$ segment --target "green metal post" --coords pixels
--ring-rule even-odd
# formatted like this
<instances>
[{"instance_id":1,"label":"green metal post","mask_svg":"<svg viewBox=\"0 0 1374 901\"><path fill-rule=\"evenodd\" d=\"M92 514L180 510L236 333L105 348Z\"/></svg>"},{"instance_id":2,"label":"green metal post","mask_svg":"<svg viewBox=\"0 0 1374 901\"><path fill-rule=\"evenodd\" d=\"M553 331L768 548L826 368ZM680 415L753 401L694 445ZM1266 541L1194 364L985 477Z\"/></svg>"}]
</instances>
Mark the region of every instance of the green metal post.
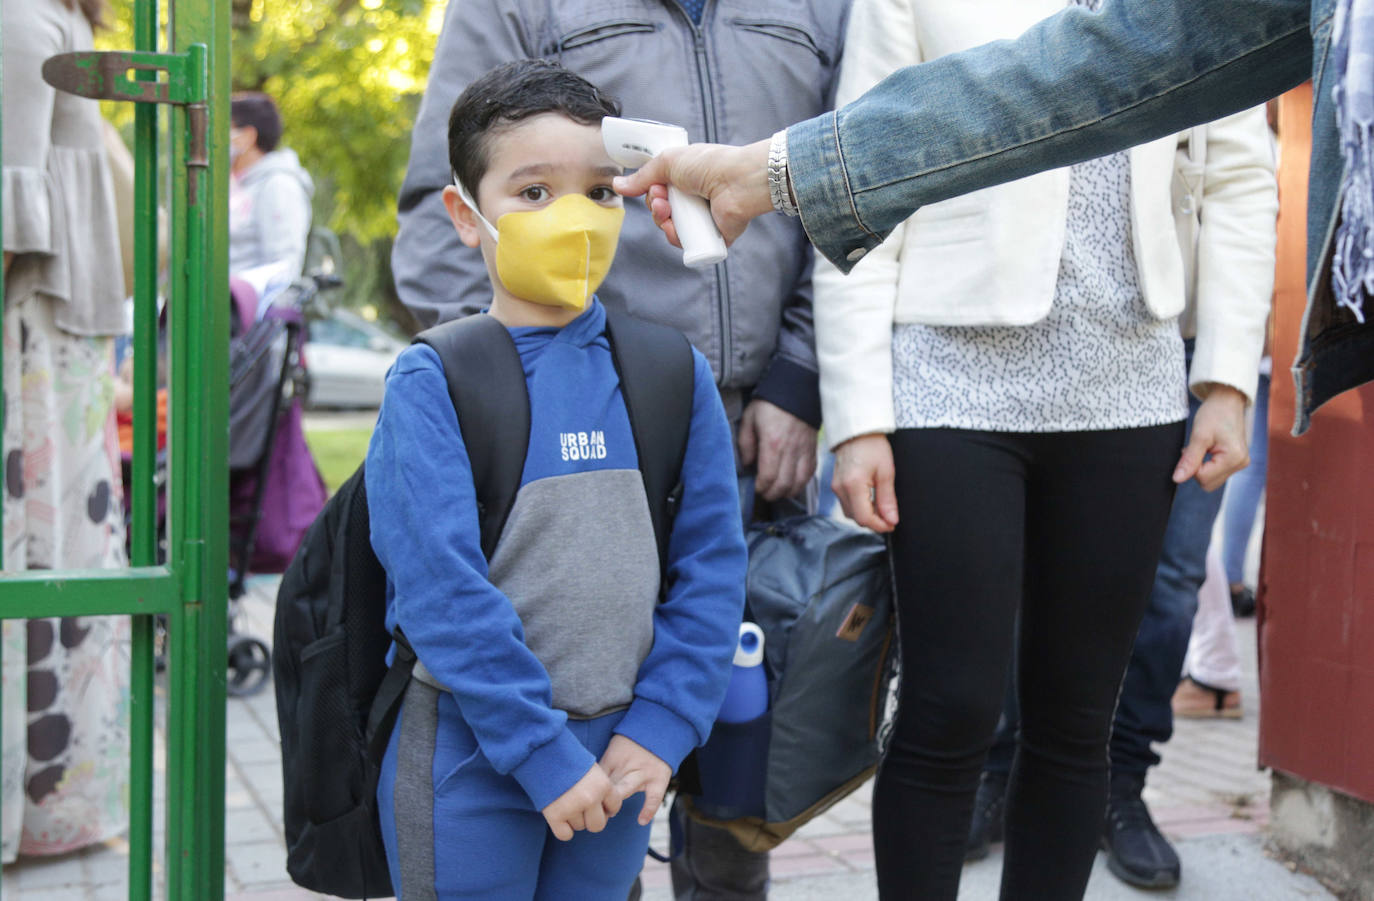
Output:
<instances>
[{"instance_id":1,"label":"green metal post","mask_svg":"<svg viewBox=\"0 0 1374 901\"><path fill-rule=\"evenodd\" d=\"M138 567L156 564L157 532L156 487L154 483L157 425L156 381L158 352L156 299L158 266L157 107L149 104L135 104L135 190L134 437L132 468L131 564ZM154 685L154 655L155 615L149 614L132 617L130 732L130 822L129 901L152 901ZM156 0L136 0L134 14L135 50L150 52L157 51L158 11Z\"/></svg>"},{"instance_id":2,"label":"green metal post","mask_svg":"<svg viewBox=\"0 0 1374 901\"><path fill-rule=\"evenodd\" d=\"M173 51L183 47L190 58L189 77L205 79L212 72L216 81L193 88L192 95L210 98L206 104L191 103L174 121L171 140L188 165L173 167L174 220L184 224L181 253L173 256L186 262L176 281L173 370L188 391L174 402L173 411L186 426L180 432L185 445L174 453L172 479L174 517L171 536L185 603L174 635L181 647L172 664L182 668L172 683L182 691L180 723L169 725L169 745L175 744L182 794L171 803L177 810L177 828L168 832L169 894L180 899L215 899L223 897L227 588L227 534L228 326L227 217L219 199L227 196L227 155L223 132L227 134L229 4L196 3L177 10L172 36Z\"/></svg>"}]
</instances>

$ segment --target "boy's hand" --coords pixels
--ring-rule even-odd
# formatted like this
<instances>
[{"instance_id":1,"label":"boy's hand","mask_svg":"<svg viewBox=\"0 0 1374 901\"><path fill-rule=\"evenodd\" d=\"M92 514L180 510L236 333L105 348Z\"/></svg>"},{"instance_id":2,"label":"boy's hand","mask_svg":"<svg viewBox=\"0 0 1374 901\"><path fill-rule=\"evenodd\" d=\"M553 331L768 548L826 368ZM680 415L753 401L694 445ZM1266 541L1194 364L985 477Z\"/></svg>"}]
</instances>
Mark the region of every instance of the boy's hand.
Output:
<instances>
[{"instance_id":1,"label":"boy's hand","mask_svg":"<svg viewBox=\"0 0 1374 901\"><path fill-rule=\"evenodd\" d=\"M620 811L622 798L600 765L594 765L583 777L562 795L543 809L542 813L555 837L561 841L570 841L576 831L585 829L592 832L601 832L605 827L608 819Z\"/></svg>"},{"instance_id":2,"label":"boy's hand","mask_svg":"<svg viewBox=\"0 0 1374 901\"><path fill-rule=\"evenodd\" d=\"M618 799L622 801L641 791L646 794L646 799L638 818L639 825L648 825L661 805L671 776L671 767L661 759L632 740L618 733L612 739L600 762L600 766L614 785Z\"/></svg>"}]
</instances>

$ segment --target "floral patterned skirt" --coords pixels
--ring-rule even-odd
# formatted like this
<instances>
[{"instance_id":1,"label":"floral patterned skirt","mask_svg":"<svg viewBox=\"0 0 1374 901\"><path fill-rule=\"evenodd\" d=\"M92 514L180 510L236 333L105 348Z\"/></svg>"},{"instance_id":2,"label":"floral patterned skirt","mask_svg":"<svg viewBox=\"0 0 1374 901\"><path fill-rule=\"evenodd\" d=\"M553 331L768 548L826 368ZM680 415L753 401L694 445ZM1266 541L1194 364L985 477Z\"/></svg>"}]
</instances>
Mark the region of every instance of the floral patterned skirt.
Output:
<instances>
[{"instance_id":1,"label":"floral patterned skirt","mask_svg":"<svg viewBox=\"0 0 1374 901\"><path fill-rule=\"evenodd\" d=\"M3 718L0 730L0 781L3 824L0 853L6 863L19 854L57 854L107 839L124 831L127 825L129 729L129 622L127 617L72 617L3 622ZM4 478L3 561L6 570L119 568L126 565L121 485L113 406L113 338L76 337L55 327L51 300L41 296L6 297L3 320Z\"/></svg>"}]
</instances>

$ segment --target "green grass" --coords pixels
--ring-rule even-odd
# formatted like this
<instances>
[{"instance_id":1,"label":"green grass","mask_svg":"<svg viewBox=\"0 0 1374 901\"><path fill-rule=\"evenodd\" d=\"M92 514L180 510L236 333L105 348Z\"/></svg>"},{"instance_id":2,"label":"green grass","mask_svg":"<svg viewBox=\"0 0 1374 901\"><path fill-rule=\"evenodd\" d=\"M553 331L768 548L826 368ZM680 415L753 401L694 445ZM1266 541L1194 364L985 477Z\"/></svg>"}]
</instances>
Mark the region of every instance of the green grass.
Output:
<instances>
[{"instance_id":1,"label":"green grass","mask_svg":"<svg viewBox=\"0 0 1374 901\"><path fill-rule=\"evenodd\" d=\"M331 496L355 470L365 457L372 429L306 429L305 437Z\"/></svg>"}]
</instances>

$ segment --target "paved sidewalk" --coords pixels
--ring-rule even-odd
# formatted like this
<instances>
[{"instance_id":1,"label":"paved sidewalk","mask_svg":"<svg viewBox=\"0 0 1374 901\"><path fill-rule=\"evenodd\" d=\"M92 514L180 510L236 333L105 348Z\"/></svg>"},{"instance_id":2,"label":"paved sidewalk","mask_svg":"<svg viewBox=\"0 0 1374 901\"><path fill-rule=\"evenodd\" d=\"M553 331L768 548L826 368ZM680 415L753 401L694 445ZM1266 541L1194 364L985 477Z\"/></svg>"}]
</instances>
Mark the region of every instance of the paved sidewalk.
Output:
<instances>
[{"instance_id":1,"label":"paved sidewalk","mask_svg":"<svg viewBox=\"0 0 1374 901\"><path fill-rule=\"evenodd\" d=\"M1101 855L1086 897L1095 901L1124 898L1225 899L1331 899L1331 895L1316 882L1267 857L1263 848L1269 793L1268 775L1255 769L1257 729L1254 622L1240 623L1240 639L1246 660L1245 719L1238 721L1181 721L1145 791L1161 828L1177 841L1184 865L1184 880L1178 891L1142 893L1124 886L1107 872ZM305 901L321 897L294 887L285 873L280 811L282 795L275 702L270 687L254 698L229 701L226 818L226 897L232 901ZM799 832L773 854L773 901L864 901L876 898L869 826L869 789L865 787ZM110 901L125 898L127 843L118 841L54 860L28 860L5 869L4 896L9 901ZM273 582L255 579L244 607L242 631L270 640ZM965 868L961 900L996 899L1000 869L1000 847L991 857ZM644 873L645 901L668 901L671 897L666 865L650 862ZM655 847L667 848L666 826L661 815L653 830Z\"/></svg>"}]
</instances>

